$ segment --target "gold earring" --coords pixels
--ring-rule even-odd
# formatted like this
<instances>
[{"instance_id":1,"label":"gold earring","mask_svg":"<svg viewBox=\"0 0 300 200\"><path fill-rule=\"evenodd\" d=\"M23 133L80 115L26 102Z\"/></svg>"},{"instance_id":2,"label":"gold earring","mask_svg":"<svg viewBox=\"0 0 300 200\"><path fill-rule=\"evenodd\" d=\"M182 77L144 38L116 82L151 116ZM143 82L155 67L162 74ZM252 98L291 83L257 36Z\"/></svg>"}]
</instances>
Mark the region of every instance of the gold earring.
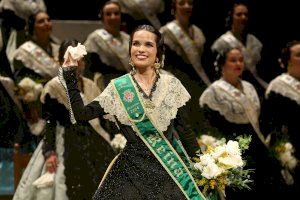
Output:
<instances>
[{"instance_id":1,"label":"gold earring","mask_svg":"<svg viewBox=\"0 0 300 200\"><path fill-rule=\"evenodd\" d=\"M161 64L159 63L159 59L157 57L156 60L154 64L154 67L156 70L160 68Z\"/></svg>"}]
</instances>

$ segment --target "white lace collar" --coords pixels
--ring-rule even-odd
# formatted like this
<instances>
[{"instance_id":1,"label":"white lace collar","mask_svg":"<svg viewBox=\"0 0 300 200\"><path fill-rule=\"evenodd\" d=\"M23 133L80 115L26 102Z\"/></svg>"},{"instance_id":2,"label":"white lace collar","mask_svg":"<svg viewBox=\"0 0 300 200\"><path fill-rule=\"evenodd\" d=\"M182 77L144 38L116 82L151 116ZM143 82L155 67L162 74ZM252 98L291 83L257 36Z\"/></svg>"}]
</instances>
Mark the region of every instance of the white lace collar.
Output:
<instances>
[{"instance_id":1,"label":"white lace collar","mask_svg":"<svg viewBox=\"0 0 300 200\"><path fill-rule=\"evenodd\" d=\"M221 79L216 81L204 91L200 98L200 106L202 107L206 104L211 110L217 111L229 121L234 123L243 124L250 123L246 113L241 101L238 101L232 94L238 93L245 96L251 102L255 109L257 117L259 115L260 109L260 104L258 96L256 91L252 85L246 81L242 81L243 93L242 93L237 89L225 81ZM218 86L223 83L225 87L222 89ZM226 87L228 92L223 92Z\"/></svg>"},{"instance_id":2,"label":"white lace collar","mask_svg":"<svg viewBox=\"0 0 300 200\"><path fill-rule=\"evenodd\" d=\"M158 80L156 89L153 93L152 101L156 107L154 109L144 108L148 115L152 118L155 125L158 130L162 131L166 131L172 119L176 117L177 112L179 108L185 105L187 101L191 98L187 91L178 79L171 75L162 73L164 74L160 74L160 79ZM110 83L107 87L96 100L98 100L101 106L105 112L111 115L116 116L120 123L127 125L131 125L131 123L126 112L119 99L112 83ZM141 93L139 93L142 100L145 101L147 100L143 98Z\"/></svg>"},{"instance_id":3,"label":"white lace collar","mask_svg":"<svg viewBox=\"0 0 300 200\"><path fill-rule=\"evenodd\" d=\"M281 95L289 98L294 101L296 101L299 106L300 104L300 81L299 81L293 77L288 74L284 73L285 74L280 75L270 82L270 84L266 91L266 97L267 99L269 95L273 90L273 92L281 94Z\"/></svg>"},{"instance_id":4,"label":"white lace collar","mask_svg":"<svg viewBox=\"0 0 300 200\"><path fill-rule=\"evenodd\" d=\"M56 76L58 72L60 66L58 60L58 55L59 45L56 44L51 42L51 44L53 56L49 55L45 50L32 41L28 41L23 44L15 51L14 55L14 59L18 60L22 62L23 62L24 66L32 70L36 73L40 75L45 78L52 78Z\"/></svg>"},{"instance_id":5,"label":"white lace collar","mask_svg":"<svg viewBox=\"0 0 300 200\"><path fill-rule=\"evenodd\" d=\"M114 67L119 70L125 70L130 71L131 67L130 69L128 62L129 58L128 50L129 52L129 36L126 32L120 31L120 35L121 37L122 38L118 39L104 29L102 28L103 29L98 29L91 33L88 37L84 44L85 45L88 52L93 52L98 54L101 61L107 65Z\"/></svg>"}]
</instances>

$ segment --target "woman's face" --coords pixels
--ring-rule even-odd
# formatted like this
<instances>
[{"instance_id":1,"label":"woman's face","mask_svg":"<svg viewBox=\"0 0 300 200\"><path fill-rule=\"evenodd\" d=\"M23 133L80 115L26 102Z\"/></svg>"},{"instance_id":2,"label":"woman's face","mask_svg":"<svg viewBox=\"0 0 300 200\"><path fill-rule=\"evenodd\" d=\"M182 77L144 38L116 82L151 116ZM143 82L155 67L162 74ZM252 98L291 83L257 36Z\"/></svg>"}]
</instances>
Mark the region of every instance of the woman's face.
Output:
<instances>
[{"instance_id":1,"label":"woman's face","mask_svg":"<svg viewBox=\"0 0 300 200\"><path fill-rule=\"evenodd\" d=\"M232 25L237 29L242 30L246 27L248 20L248 8L244 5L239 5L235 6L232 16Z\"/></svg>"},{"instance_id":2,"label":"woman's face","mask_svg":"<svg viewBox=\"0 0 300 200\"><path fill-rule=\"evenodd\" d=\"M230 79L237 78L242 74L244 67L244 61L243 56L240 50L236 49L233 49L227 53L227 56L224 64L222 68L222 76Z\"/></svg>"},{"instance_id":3,"label":"woman's face","mask_svg":"<svg viewBox=\"0 0 300 200\"><path fill-rule=\"evenodd\" d=\"M192 15L193 7L193 0L176 0L175 8L176 16L179 17L183 17L188 18Z\"/></svg>"},{"instance_id":4,"label":"woman's face","mask_svg":"<svg viewBox=\"0 0 300 200\"><path fill-rule=\"evenodd\" d=\"M34 28L33 34L37 37L41 37L50 36L50 35L52 31L52 23L48 14L44 12L41 12L37 14L35 19Z\"/></svg>"},{"instance_id":5,"label":"woman's face","mask_svg":"<svg viewBox=\"0 0 300 200\"><path fill-rule=\"evenodd\" d=\"M105 27L114 28L119 28L121 24L121 14L120 9L118 5L114 3L110 3L110 4L105 5L103 9L103 22Z\"/></svg>"},{"instance_id":6,"label":"woman's face","mask_svg":"<svg viewBox=\"0 0 300 200\"><path fill-rule=\"evenodd\" d=\"M144 30L140 30L136 32L135 32L133 36L131 50L130 55L131 53L131 59L136 69L145 69L151 67L153 67L156 59L157 52L156 35L148 31Z\"/></svg>"},{"instance_id":7,"label":"woman's face","mask_svg":"<svg viewBox=\"0 0 300 200\"><path fill-rule=\"evenodd\" d=\"M290 55L289 66L295 66L299 67L300 70L300 44L297 44L291 47L290 48Z\"/></svg>"}]
</instances>

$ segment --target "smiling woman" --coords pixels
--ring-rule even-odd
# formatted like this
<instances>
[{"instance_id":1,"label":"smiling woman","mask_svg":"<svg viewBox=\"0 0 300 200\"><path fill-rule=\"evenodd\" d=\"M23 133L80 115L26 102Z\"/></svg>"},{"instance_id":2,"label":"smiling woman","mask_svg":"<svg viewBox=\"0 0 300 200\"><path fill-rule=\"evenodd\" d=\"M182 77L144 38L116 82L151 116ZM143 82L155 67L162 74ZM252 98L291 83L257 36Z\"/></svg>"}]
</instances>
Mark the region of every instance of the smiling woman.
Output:
<instances>
[{"instance_id":1,"label":"smiling woman","mask_svg":"<svg viewBox=\"0 0 300 200\"><path fill-rule=\"evenodd\" d=\"M199 147L184 108L185 103L190 99L190 95L178 79L171 75L165 73L160 69L163 65L164 55L164 47L163 38L159 31L148 25L141 25L133 31L129 43L132 72L112 80L101 94L90 104L83 106L79 93L74 84L76 80L75 70L73 65L77 66L77 61L70 56L65 60L63 76L66 80L68 92L72 103L72 111L77 122L85 121L98 116L104 120L110 119L120 130L127 140L126 146L111 164L103 178L98 189L94 195L94 199L176 199L180 200L187 199L206 199L199 190L191 174L188 169L190 156L194 156Z\"/></svg>"}]
</instances>

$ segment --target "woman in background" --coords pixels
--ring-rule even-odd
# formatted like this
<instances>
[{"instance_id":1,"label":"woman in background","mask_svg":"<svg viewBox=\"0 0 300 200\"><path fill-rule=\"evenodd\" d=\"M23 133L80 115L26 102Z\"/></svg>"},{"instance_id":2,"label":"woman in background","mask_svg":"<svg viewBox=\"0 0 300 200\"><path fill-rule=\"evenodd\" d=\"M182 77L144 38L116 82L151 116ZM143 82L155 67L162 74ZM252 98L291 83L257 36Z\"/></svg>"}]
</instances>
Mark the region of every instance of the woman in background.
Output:
<instances>
[{"instance_id":1,"label":"woman in background","mask_svg":"<svg viewBox=\"0 0 300 200\"><path fill-rule=\"evenodd\" d=\"M58 55L59 44L52 39L52 24L49 15L43 11L38 11L38 12L30 16L28 20L28 31L30 39L21 45L14 53L14 67L15 71L14 75L16 83L22 88L19 93L22 100L25 115L32 133L36 135L40 135L46 122L41 117L41 105L39 101L39 96L43 85L52 78L56 76L59 68ZM28 86L36 86L33 92L36 94L34 98L28 98Z\"/></svg>"},{"instance_id":2,"label":"woman in background","mask_svg":"<svg viewBox=\"0 0 300 200\"><path fill-rule=\"evenodd\" d=\"M43 117L47 122L44 133L44 137L35 152L23 175L14 197L14 200L45 199L91 199L107 167L114 156L113 150L109 144L110 140L110 136L101 128L99 118L86 122L72 124L69 117L68 100L66 92L58 77L55 77L46 84L41 95L41 100L43 104ZM77 87L80 91L85 103L91 102L94 98L100 94L98 87L94 84L92 80L86 78L81 75L84 68L84 61L81 59L77 72L78 83ZM62 63L65 52L70 45L74 47L78 45L78 41L73 39L69 40L68 39L62 42L59 52L59 57L60 63ZM53 174L52 182L53 186L45 186L40 188L33 184L34 181L44 175L48 176Z\"/></svg>"},{"instance_id":3,"label":"woman in background","mask_svg":"<svg viewBox=\"0 0 300 200\"><path fill-rule=\"evenodd\" d=\"M261 126L264 133L270 137L270 146L274 151L281 162L282 166L281 172L286 182L287 183L281 185L284 190L282 197L287 198L292 198L299 193L300 178L299 161L300 157L299 127L299 121L297 117L300 113L300 92L299 88L300 84L300 41L291 41L286 44L281 53L280 64L286 71L272 80L267 88L264 100L262 104L261 118ZM281 145L289 142L293 147L290 151L295 158L285 155L283 161L280 157L280 151L277 151Z\"/></svg>"},{"instance_id":4,"label":"woman in background","mask_svg":"<svg viewBox=\"0 0 300 200\"><path fill-rule=\"evenodd\" d=\"M126 33L120 30L121 24L121 8L118 2L112 1L107 1L103 6L100 11L100 15L103 23L103 28L96 30L89 34L84 44L85 45L90 58L90 62L86 69L86 75L97 82L97 84L102 90L109 83L111 79L115 78L124 74L130 71L130 68L128 62L129 59L128 48L129 35Z\"/></svg>"},{"instance_id":5,"label":"woman in background","mask_svg":"<svg viewBox=\"0 0 300 200\"><path fill-rule=\"evenodd\" d=\"M257 92L252 84L246 81L241 78L244 67L244 59L241 49L234 47L228 47L216 56L215 66L219 68L221 75L220 79L215 81L204 91L199 100L201 109L204 109L205 117L211 127L201 131L220 138L224 137L228 140L236 140L236 137L246 135L252 138L249 149L244 152L246 163L245 168L254 170L250 177L254 182L249 184L251 190L238 190L238 188L230 188L226 189L226 198L231 199L247 199L260 198L264 199L272 197L276 198L279 192L276 187L279 182L282 181L279 172L280 167L278 161L271 157L265 141L264 135L261 133L259 125L260 103Z\"/></svg>"},{"instance_id":6,"label":"woman in background","mask_svg":"<svg viewBox=\"0 0 300 200\"><path fill-rule=\"evenodd\" d=\"M204 125L202 122L204 121L202 113L198 111L195 107L198 107L198 101L200 96L210 83L210 81L202 65L201 59L204 48L205 41L205 37L201 29L193 24L192 24L190 20L193 13L194 0L172 0L172 8L175 19L164 26L159 31L164 35L166 47L166 53L165 70L171 73L181 81L184 86L189 92L191 95L191 100L188 104L189 113L198 132L200 135L200 130Z\"/></svg>"},{"instance_id":7,"label":"woman in background","mask_svg":"<svg viewBox=\"0 0 300 200\"><path fill-rule=\"evenodd\" d=\"M243 72L243 79L253 84L259 95L259 97L262 97L268 84L268 83L259 76L257 69L258 64L261 59L261 53L263 46L257 37L250 33L248 22L249 20L249 13L248 6L242 2L237 2L239 3L234 3L231 9L228 13L228 17L226 19L226 26L228 29L228 31L222 35L215 41L211 47L211 49L215 54L219 53L225 49L229 47L237 47L241 49L244 58L245 66L245 72Z\"/></svg>"}]
</instances>

